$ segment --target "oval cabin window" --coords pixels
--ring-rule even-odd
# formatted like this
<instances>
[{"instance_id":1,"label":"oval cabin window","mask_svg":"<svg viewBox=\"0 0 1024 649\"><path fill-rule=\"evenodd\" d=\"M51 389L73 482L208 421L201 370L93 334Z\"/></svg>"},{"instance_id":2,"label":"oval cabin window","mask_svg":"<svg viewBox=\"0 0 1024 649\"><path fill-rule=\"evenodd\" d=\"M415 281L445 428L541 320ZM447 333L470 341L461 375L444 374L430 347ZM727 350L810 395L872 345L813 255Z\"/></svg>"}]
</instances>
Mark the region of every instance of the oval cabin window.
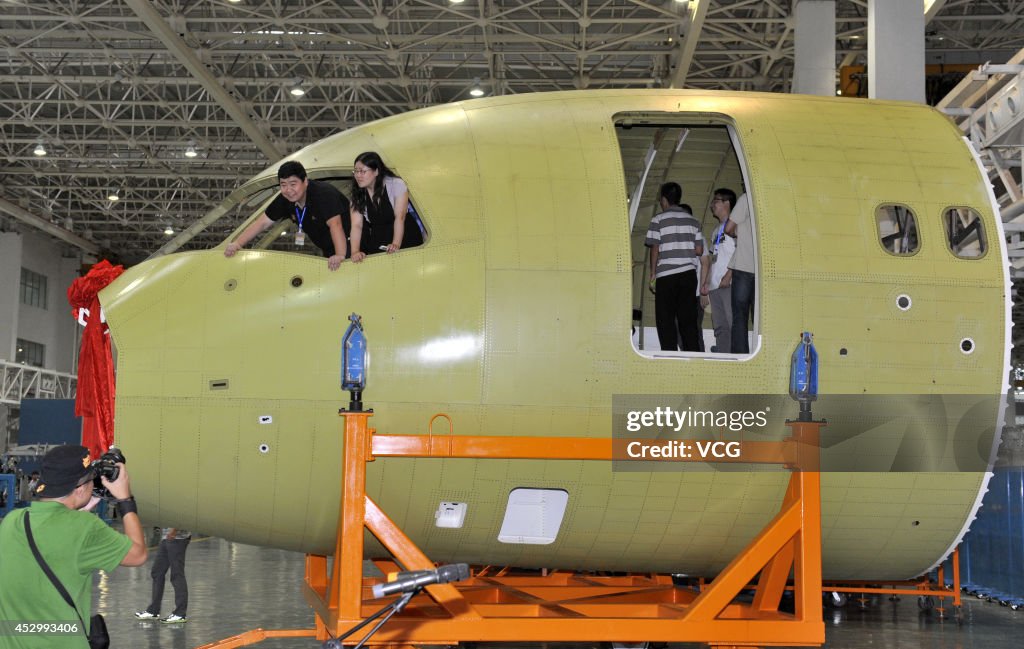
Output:
<instances>
[{"instance_id":1,"label":"oval cabin window","mask_svg":"<svg viewBox=\"0 0 1024 649\"><path fill-rule=\"evenodd\" d=\"M987 249L987 242L980 216L975 210L965 207L954 207L946 210L943 215L943 222L944 230L950 250L959 258L975 259L983 256Z\"/></svg>"},{"instance_id":2,"label":"oval cabin window","mask_svg":"<svg viewBox=\"0 0 1024 649\"><path fill-rule=\"evenodd\" d=\"M881 245L888 253L898 256L907 256L915 254L920 246L918 230L914 213L908 206L896 204L887 204L878 206L875 215L876 224Z\"/></svg>"}]
</instances>

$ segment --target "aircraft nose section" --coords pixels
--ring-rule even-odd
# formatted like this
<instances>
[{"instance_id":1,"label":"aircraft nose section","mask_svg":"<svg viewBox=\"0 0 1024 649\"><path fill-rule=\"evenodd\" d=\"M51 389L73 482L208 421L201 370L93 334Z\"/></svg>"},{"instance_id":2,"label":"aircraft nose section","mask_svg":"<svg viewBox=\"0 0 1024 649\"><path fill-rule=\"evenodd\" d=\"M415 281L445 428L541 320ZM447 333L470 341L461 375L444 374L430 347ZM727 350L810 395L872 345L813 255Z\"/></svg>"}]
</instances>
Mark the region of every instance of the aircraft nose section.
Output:
<instances>
[{"instance_id":1,"label":"aircraft nose section","mask_svg":"<svg viewBox=\"0 0 1024 649\"><path fill-rule=\"evenodd\" d=\"M323 258L250 250L226 259L219 250L167 256L129 269L101 295L118 355L115 439L126 455L135 493L151 518L170 525L199 529L251 543L273 542L280 547L297 548L306 526L301 509L282 507L276 517L268 516L268 503L295 501L308 486L311 465L326 480L339 480L337 407L313 409L310 399L338 396L340 341L352 289L339 288L338 273L330 275ZM325 309L323 291L341 303ZM284 474L295 478L272 485L272 476ZM324 458L322 466L312 455Z\"/></svg>"}]
</instances>

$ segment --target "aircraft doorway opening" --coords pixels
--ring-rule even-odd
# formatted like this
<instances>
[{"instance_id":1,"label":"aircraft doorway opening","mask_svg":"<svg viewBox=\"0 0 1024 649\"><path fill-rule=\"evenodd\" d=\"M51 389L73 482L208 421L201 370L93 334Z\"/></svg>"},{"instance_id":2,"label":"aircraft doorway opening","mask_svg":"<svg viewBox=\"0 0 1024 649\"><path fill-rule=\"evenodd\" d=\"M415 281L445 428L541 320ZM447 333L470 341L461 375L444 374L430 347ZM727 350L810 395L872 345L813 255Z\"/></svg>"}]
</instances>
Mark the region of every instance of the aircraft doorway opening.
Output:
<instances>
[{"instance_id":1,"label":"aircraft doorway opening","mask_svg":"<svg viewBox=\"0 0 1024 649\"><path fill-rule=\"evenodd\" d=\"M623 163L626 194L628 198L632 273L632 344L640 354L651 357L698 357L727 359L744 358L756 349L759 336L757 310L750 307L746 327L747 350L734 351L732 341L735 335L742 341L742 331L733 332L732 314L733 288L748 295L757 306L756 274L728 273L728 267L742 262L728 259L735 254L738 237L750 236L749 242L756 242L752 211L748 224L727 235L720 228L746 201L745 169L734 133L726 118L706 115L682 115L620 114L615 117L616 132ZM673 331L671 310L680 304L677 295L684 301L675 318L676 330L683 329L696 319L696 333L677 333L676 340L663 344L659 337L659 319L662 332ZM682 189L678 205L662 206L662 188L674 182ZM741 257L750 259L749 268L757 261L756 244L741 249ZM680 275L667 283L660 279L668 274ZM685 301L696 300L695 314ZM656 293L659 285L664 291L660 301ZM664 294L668 286L673 290L671 298ZM691 285L696 293L690 298L688 290ZM652 264L652 255L657 254L656 264Z\"/></svg>"}]
</instances>

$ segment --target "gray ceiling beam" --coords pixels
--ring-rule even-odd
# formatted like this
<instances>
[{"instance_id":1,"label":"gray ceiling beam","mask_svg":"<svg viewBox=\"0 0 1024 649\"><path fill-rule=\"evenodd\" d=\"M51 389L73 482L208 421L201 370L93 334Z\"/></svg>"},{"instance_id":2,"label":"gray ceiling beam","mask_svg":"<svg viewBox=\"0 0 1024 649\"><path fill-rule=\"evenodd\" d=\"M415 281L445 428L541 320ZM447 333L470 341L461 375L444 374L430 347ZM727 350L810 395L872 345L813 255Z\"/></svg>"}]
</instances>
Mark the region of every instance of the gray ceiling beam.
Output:
<instances>
[{"instance_id":1,"label":"gray ceiling beam","mask_svg":"<svg viewBox=\"0 0 1024 649\"><path fill-rule=\"evenodd\" d=\"M711 0L697 0L688 4L690 15L689 25L680 45L675 67L669 84L669 88L682 88L686 82L696 51L705 19Z\"/></svg>"},{"instance_id":2,"label":"gray ceiling beam","mask_svg":"<svg viewBox=\"0 0 1024 649\"><path fill-rule=\"evenodd\" d=\"M118 169L119 175L137 178L158 178L164 180L186 180L196 178L229 180L236 181L248 179L266 167L265 161L244 161L223 159L218 161L204 160L204 163L213 164L208 168L191 168L186 172L175 174L168 174L166 170L140 167L129 167ZM70 167L66 168L47 168L43 170L19 166L0 167L0 176L32 176L111 179L111 171L109 167L97 168ZM252 168L252 172L237 170L244 165L245 169ZM231 169L226 168L230 165Z\"/></svg>"},{"instance_id":3,"label":"gray ceiling beam","mask_svg":"<svg viewBox=\"0 0 1024 649\"><path fill-rule=\"evenodd\" d=\"M268 158L272 162L282 158L284 154L249 117L246 112L234 99L183 40L170 26L148 0L123 0L147 25L154 34L196 79Z\"/></svg>"},{"instance_id":4,"label":"gray ceiling beam","mask_svg":"<svg viewBox=\"0 0 1024 649\"><path fill-rule=\"evenodd\" d=\"M190 120L178 119L138 118L132 117L130 126L145 128L179 128L183 130L209 128L234 128L233 123L226 119L194 119ZM43 118L37 117L32 120L31 126L38 127L54 126L59 127L77 126L96 127L106 127L105 123L100 118ZM290 120L276 119L273 123L274 127L286 130L311 127L326 128L346 128L357 125L354 121L347 124L325 119L314 122L307 120ZM185 147L195 137L184 133L174 135L180 140L176 142L160 139L163 144ZM331 106L359 106L358 101L348 104L331 102ZM236 143L227 144L217 143L218 147L236 146ZM190 104L189 108L195 108L196 104ZM66 142L67 138L62 137L62 141ZM0 100L0 108L4 104ZM399 102L392 104L398 106ZM108 140L103 142L109 144Z\"/></svg>"},{"instance_id":5,"label":"gray ceiling beam","mask_svg":"<svg viewBox=\"0 0 1024 649\"><path fill-rule=\"evenodd\" d=\"M207 227L224 216L228 211L222 204L211 210L201 218L195 221L187 228L146 258L151 259L175 252L187 243L202 234Z\"/></svg>"},{"instance_id":6,"label":"gray ceiling beam","mask_svg":"<svg viewBox=\"0 0 1024 649\"><path fill-rule=\"evenodd\" d=\"M106 164L110 167L100 175L86 171L80 173L78 168L26 167L21 173L39 178L50 176L96 176L110 178L113 168L118 175L135 177L149 175L139 166L155 161L140 157L116 156L102 156L70 152L58 161L67 164ZM245 173L239 169L253 168L258 171L268 167L265 159L210 156L196 159L192 163L185 158L160 157L155 158L161 165L156 177L188 178L195 177L204 177L204 173L193 173L193 168L202 165L214 166L219 165L229 166L236 172L235 177ZM33 155L21 155L3 156L3 160L11 163L20 162L35 166L40 160ZM211 177L221 177L218 173ZM296 145L295 150L301 148Z\"/></svg>"},{"instance_id":7,"label":"gray ceiling beam","mask_svg":"<svg viewBox=\"0 0 1024 649\"><path fill-rule=\"evenodd\" d=\"M302 76L303 80L314 86L341 88L374 86L385 88L393 87L397 84L410 86L423 85L450 87L472 86L472 78L433 79L412 77L402 78L390 73L386 76L357 76L341 71L325 70L325 76L316 77L303 76L302 72L293 66L289 73L293 75L279 81L281 86L290 86L296 76ZM128 78L120 78L107 74L81 74L61 77L62 82L70 86L83 85L91 88L112 83L121 83L127 86L148 86L165 87L170 85L188 88L196 85L197 80L191 77L162 75L141 75ZM54 78L44 74L0 74L0 81L10 84L23 83L50 84ZM274 80L260 77L248 77L234 76L231 80L232 86L264 88L274 85ZM561 70L556 66L547 66L552 70ZM449 66L437 65L436 69L443 69ZM645 54L662 54L661 50ZM646 53L637 50L633 55ZM341 78L334 74L345 74ZM184 99L175 101L182 104Z\"/></svg>"},{"instance_id":8,"label":"gray ceiling beam","mask_svg":"<svg viewBox=\"0 0 1024 649\"><path fill-rule=\"evenodd\" d=\"M27 211L6 199L0 198L0 210L18 220L92 254L99 255L101 251L100 247L96 244Z\"/></svg>"},{"instance_id":9,"label":"gray ceiling beam","mask_svg":"<svg viewBox=\"0 0 1024 649\"><path fill-rule=\"evenodd\" d=\"M942 9L946 3L946 0L925 0L925 24L929 23Z\"/></svg>"}]
</instances>

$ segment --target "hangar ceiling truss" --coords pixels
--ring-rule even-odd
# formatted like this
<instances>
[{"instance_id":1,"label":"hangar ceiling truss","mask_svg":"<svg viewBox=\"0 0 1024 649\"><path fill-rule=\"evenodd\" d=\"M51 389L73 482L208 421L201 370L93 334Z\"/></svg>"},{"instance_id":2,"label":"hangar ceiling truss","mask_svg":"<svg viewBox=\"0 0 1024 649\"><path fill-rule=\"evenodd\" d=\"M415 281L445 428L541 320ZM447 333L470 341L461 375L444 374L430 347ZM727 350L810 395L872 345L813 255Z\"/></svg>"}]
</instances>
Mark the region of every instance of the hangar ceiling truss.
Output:
<instances>
[{"instance_id":1,"label":"hangar ceiling truss","mask_svg":"<svg viewBox=\"0 0 1024 649\"><path fill-rule=\"evenodd\" d=\"M30 227L3 205L13 205L75 235L61 238L74 247L87 240L126 263L144 258L168 241L167 228L179 232L204 214L239 184L282 156L338 131L414 108L465 99L476 85L490 95L582 88L680 87L787 92L793 74L792 0L583 0L325 0L321 1L185 0L4 0L0 5L0 215L3 227ZM971 63L1006 60L1024 45L1024 0L947 0L933 6L927 37L928 62ZM867 0L836 0L837 64L866 63ZM187 243L186 249L214 246L237 223L225 218Z\"/></svg>"}]
</instances>

